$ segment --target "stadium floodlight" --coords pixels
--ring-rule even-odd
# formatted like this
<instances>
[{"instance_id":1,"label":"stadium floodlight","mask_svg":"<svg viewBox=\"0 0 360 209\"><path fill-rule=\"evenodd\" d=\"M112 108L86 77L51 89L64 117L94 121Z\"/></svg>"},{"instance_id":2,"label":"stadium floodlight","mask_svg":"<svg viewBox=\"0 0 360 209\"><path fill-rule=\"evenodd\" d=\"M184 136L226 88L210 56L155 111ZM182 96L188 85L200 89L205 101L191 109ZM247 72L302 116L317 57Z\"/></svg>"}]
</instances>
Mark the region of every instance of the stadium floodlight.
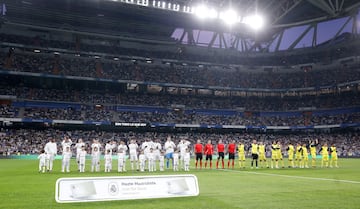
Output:
<instances>
[{"instance_id":1,"label":"stadium floodlight","mask_svg":"<svg viewBox=\"0 0 360 209\"><path fill-rule=\"evenodd\" d=\"M228 10L220 13L220 14L219 18L225 22L227 24L231 26L232 25L238 21L238 16L236 12L236 11L230 9Z\"/></svg>"},{"instance_id":2,"label":"stadium floodlight","mask_svg":"<svg viewBox=\"0 0 360 209\"><path fill-rule=\"evenodd\" d=\"M200 18L202 19L207 18L217 18L218 14L218 13L215 9L211 9L204 5L200 5L196 7L195 8L195 15Z\"/></svg>"},{"instance_id":3,"label":"stadium floodlight","mask_svg":"<svg viewBox=\"0 0 360 209\"><path fill-rule=\"evenodd\" d=\"M257 15L251 15L244 18L244 23L248 25L250 27L255 30L257 30L261 29L264 25L264 20L262 16L255 14Z\"/></svg>"}]
</instances>

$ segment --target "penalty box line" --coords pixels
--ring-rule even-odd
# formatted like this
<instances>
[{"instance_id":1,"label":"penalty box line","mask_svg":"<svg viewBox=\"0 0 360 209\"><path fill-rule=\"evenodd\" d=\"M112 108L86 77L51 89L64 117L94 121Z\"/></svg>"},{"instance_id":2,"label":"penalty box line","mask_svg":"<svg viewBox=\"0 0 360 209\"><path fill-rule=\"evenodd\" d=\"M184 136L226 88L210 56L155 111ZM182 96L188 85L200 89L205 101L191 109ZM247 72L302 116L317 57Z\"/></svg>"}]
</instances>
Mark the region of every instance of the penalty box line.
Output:
<instances>
[{"instance_id":1,"label":"penalty box line","mask_svg":"<svg viewBox=\"0 0 360 209\"><path fill-rule=\"evenodd\" d=\"M227 169L218 169L227 172L245 173L259 175L271 176L282 177L291 178L302 179L311 180L328 181L346 183L356 184L360 184L360 182L359 181L345 180L339 179L321 178L312 177L300 176L296 176L280 174L266 173L250 171L242 171Z\"/></svg>"}]
</instances>

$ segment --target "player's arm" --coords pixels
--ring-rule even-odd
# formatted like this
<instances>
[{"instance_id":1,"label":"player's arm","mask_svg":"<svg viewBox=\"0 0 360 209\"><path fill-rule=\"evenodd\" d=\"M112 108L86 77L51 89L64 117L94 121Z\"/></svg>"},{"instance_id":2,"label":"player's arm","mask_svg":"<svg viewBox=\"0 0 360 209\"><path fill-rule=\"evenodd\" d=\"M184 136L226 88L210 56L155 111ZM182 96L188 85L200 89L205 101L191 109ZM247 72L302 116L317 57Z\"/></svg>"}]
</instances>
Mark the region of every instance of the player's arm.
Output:
<instances>
[{"instance_id":1,"label":"player's arm","mask_svg":"<svg viewBox=\"0 0 360 209\"><path fill-rule=\"evenodd\" d=\"M319 154L322 152L323 148L322 147L319 151Z\"/></svg>"}]
</instances>

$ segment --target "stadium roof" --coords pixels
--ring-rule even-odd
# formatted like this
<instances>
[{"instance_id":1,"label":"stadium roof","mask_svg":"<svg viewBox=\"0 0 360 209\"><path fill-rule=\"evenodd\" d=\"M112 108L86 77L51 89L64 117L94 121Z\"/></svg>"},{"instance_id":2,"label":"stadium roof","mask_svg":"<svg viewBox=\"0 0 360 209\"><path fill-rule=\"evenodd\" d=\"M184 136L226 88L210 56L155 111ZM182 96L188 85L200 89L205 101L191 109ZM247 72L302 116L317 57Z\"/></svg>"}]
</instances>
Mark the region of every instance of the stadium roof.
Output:
<instances>
[{"instance_id":1,"label":"stadium roof","mask_svg":"<svg viewBox=\"0 0 360 209\"><path fill-rule=\"evenodd\" d=\"M314 24L318 22L345 17L353 17L357 15L360 4L359 0L167 0L161 1L153 0L42 0L3 0L7 10L6 19L7 23L18 23L44 26L54 28L68 29L76 31L98 32L133 37L140 37L152 39L172 40L171 36L177 28L184 28L182 36L186 35L189 43L194 44L192 30L209 31L215 31L209 45L216 40L216 34L221 38L221 34L226 33L235 34L236 38L232 44L250 39L253 43L247 48L254 49L258 43L270 43L279 38L285 29L293 26ZM266 30L256 33L244 28L244 24L238 24L230 28L218 20L210 20L200 21L190 14L185 12L177 12L161 7L153 6L157 4L176 4L180 6L191 6L195 7L201 4L207 5L220 10L231 8L244 16L255 13L263 15L266 20ZM140 5L146 1L148 6ZM357 27L356 22L353 27Z\"/></svg>"}]
</instances>

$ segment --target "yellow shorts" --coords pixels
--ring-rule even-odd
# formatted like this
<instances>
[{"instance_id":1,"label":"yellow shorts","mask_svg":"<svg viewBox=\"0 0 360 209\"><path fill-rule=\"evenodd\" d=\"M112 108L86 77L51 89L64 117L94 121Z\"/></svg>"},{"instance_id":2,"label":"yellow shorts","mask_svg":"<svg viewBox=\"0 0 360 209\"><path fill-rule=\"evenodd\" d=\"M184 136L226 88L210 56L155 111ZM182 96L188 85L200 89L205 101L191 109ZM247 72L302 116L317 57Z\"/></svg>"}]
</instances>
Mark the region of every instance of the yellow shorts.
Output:
<instances>
[{"instance_id":1,"label":"yellow shorts","mask_svg":"<svg viewBox=\"0 0 360 209\"><path fill-rule=\"evenodd\" d=\"M329 160L329 156L327 155L322 155L322 160L324 160L328 161Z\"/></svg>"},{"instance_id":2,"label":"yellow shorts","mask_svg":"<svg viewBox=\"0 0 360 209\"><path fill-rule=\"evenodd\" d=\"M245 161L245 154L243 153L240 154L239 152L238 156L240 161Z\"/></svg>"}]
</instances>

